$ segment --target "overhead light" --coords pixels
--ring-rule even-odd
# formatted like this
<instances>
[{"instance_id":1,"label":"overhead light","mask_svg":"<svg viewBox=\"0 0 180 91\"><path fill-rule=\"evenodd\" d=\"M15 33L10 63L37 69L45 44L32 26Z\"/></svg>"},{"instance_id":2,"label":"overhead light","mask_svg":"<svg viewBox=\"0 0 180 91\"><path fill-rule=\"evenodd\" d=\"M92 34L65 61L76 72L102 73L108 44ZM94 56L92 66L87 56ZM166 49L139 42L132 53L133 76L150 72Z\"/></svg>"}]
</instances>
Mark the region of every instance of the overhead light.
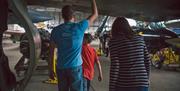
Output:
<instances>
[{"instance_id":1,"label":"overhead light","mask_svg":"<svg viewBox=\"0 0 180 91\"><path fill-rule=\"evenodd\" d=\"M61 9L57 8L53 8L49 7L51 8L46 8L46 11L59 12L61 12Z\"/></svg>"},{"instance_id":2,"label":"overhead light","mask_svg":"<svg viewBox=\"0 0 180 91\"><path fill-rule=\"evenodd\" d=\"M37 8L36 11L42 11L40 12L45 11L45 9L39 8Z\"/></svg>"},{"instance_id":3,"label":"overhead light","mask_svg":"<svg viewBox=\"0 0 180 91\"><path fill-rule=\"evenodd\" d=\"M170 20L164 23L168 24L178 22L180 22L180 19L175 19L177 20Z\"/></svg>"},{"instance_id":4,"label":"overhead light","mask_svg":"<svg viewBox=\"0 0 180 91\"><path fill-rule=\"evenodd\" d=\"M136 26L137 24L135 20L133 19L127 18L128 22L129 22L130 26Z\"/></svg>"},{"instance_id":5,"label":"overhead light","mask_svg":"<svg viewBox=\"0 0 180 91\"><path fill-rule=\"evenodd\" d=\"M51 12L61 12L61 9L57 8L53 8L49 7L50 8L36 8L36 11L44 12L42 11Z\"/></svg>"}]
</instances>

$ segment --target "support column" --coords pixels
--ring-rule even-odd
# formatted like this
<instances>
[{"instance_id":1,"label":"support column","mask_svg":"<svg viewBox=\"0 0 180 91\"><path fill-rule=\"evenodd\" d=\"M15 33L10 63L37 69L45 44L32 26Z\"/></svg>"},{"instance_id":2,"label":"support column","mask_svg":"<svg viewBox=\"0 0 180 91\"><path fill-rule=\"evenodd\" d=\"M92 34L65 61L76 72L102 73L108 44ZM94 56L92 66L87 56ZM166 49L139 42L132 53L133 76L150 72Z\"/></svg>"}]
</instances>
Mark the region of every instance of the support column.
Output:
<instances>
[{"instance_id":1,"label":"support column","mask_svg":"<svg viewBox=\"0 0 180 91\"><path fill-rule=\"evenodd\" d=\"M32 22L27 12L27 6L25 2L27 0L9 0L10 9L11 9L13 13L18 19L21 23L21 24L25 29L27 36L29 40L30 50L30 56L28 68L26 72L25 76L19 83L16 88L16 91L24 91L24 90L28 83L36 67L36 65L38 61L41 49L41 41L39 33L37 30L37 29Z\"/></svg>"},{"instance_id":2,"label":"support column","mask_svg":"<svg viewBox=\"0 0 180 91\"><path fill-rule=\"evenodd\" d=\"M3 70L2 66L3 64L1 63L5 60L2 60L2 55L4 55L2 44L2 40L4 31L8 30L7 29L7 23L8 9L8 4L7 0L0 0L0 7L1 5L0 12L0 91L8 91L7 83L6 83L3 71L2 68Z\"/></svg>"}]
</instances>

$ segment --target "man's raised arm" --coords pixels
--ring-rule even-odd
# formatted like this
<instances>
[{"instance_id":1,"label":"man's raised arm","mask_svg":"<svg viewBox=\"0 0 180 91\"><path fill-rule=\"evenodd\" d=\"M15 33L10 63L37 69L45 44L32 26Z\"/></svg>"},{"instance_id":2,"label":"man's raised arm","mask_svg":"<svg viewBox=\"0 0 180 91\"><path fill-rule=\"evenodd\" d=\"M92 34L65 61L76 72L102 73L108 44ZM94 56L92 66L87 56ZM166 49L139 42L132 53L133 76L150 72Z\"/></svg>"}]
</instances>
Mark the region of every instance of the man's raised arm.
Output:
<instances>
[{"instance_id":1,"label":"man's raised arm","mask_svg":"<svg viewBox=\"0 0 180 91\"><path fill-rule=\"evenodd\" d=\"M95 20L98 16L98 12L96 2L95 0L90 0L92 1L91 4L92 2L91 8L92 6L92 16L91 14L88 18L89 24L89 26L92 25Z\"/></svg>"}]
</instances>

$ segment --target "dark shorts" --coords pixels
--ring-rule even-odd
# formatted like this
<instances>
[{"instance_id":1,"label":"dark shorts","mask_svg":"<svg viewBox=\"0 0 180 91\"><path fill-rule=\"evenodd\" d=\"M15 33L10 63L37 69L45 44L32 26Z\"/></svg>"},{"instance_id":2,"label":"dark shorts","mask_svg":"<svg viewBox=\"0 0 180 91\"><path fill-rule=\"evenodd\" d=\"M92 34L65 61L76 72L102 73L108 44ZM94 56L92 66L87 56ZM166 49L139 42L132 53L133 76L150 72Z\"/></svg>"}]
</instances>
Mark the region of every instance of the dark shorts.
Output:
<instances>
[{"instance_id":1,"label":"dark shorts","mask_svg":"<svg viewBox=\"0 0 180 91\"><path fill-rule=\"evenodd\" d=\"M83 91L83 81L82 70L82 66L80 66L76 67L67 69L57 69L58 87L59 91Z\"/></svg>"}]
</instances>

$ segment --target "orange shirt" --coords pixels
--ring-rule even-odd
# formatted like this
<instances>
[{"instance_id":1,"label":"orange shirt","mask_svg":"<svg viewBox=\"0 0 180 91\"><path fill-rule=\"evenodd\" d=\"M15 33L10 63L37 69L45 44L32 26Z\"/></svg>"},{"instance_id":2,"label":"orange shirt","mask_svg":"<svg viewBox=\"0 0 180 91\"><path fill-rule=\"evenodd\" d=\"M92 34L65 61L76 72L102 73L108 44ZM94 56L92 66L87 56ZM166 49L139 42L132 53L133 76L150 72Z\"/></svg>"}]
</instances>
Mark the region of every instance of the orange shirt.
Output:
<instances>
[{"instance_id":1,"label":"orange shirt","mask_svg":"<svg viewBox=\"0 0 180 91\"><path fill-rule=\"evenodd\" d=\"M88 44L83 44L82 50L82 54L83 66L82 64L83 70L83 76L88 79L91 80L93 79L94 75L94 66L96 61L98 61L98 57L96 53L95 49Z\"/></svg>"}]
</instances>

